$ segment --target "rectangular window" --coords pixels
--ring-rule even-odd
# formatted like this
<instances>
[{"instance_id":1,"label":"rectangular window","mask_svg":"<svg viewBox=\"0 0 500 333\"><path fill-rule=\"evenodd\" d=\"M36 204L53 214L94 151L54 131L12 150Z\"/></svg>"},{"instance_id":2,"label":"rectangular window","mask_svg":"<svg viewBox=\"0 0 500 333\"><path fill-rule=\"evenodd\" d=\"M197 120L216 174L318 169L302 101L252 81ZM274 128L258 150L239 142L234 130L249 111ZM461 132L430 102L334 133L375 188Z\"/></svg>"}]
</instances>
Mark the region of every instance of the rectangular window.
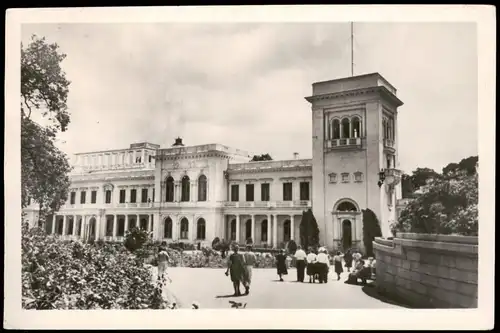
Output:
<instances>
[{"instance_id":1,"label":"rectangular window","mask_svg":"<svg viewBox=\"0 0 500 333\"><path fill-rule=\"evenodd\" d=\"M348 183L349 181L349 173L343 173L341 174L342 180L343 183Z\"/></svg>"},{"instance_id":2,"label":"rectangular window","mask_svg":"<svg viewBox=\"0 0 500 333\"><path fill-rule=\"evenodd\" d=\"M119 203L125 203L126 191L123 189L121 190L120 191Z\"/></svg>"},{"instance_id":3,"label":"rectangular window","mask_svg":"<svg viewBox=\"0 0 500 333\"><path fill-rule=\"evenodd\" d=\"M286 201L292 201L292 183L283 183L283 200Z\"/></svg>"},{"instance_id":4,"label":"rectangular window","mask_svg":"<svg viewBox=\"0 0 500 333\"><path fill-rule=\"evenodd\" d=\"M254 184L246 184L246 201L249 202L254 201Z\"/></svg>"},{"instance_id":5,"label":"rectangular window","mask_svg":"<svg viewBox=\"0 0 500 333\"><path fill-rule=\"evenodd\" d=\"M73 205L75 204L76 200L76 192L71 192L70 197L70 204Z\"/></svg>"},{"instance_id":6,"label":"rectangular window","mask_svg":"<svg viewBox=\"0 0 500 333\"><path fill-rule=\"evenodd\" d=\"M86 191L82 191L81 194L81 202L79 203L84 204L85 204L86 200Z\"/></svg>"},{"instance_id":7,"label":"rectangular window","mask_svg":"<svg viewBox=\"0 0 500 333\"><path fill-rule=\"evenodd\" d=\"M118 221L118 225L117 236L124 236L125 230L125 220L122 218L121 217Z\"/></svg>"},{"instance_id":8,"label":"rectangular window","mask_svg":"<svg viewBox=\"0 0 500 333\"><path fill-rule=\"evenodd\" d=\"M92 191L91 194L91 203L94 204L96 203L97 191Z\"/></svg>"},{"instance_id":9,"label":"rectangular window","mask_svg":"<svg viewBox=\"0 0 500 333\"><path fill-rule=\"evenodd\" d=\"M270 185L267 183L263 184L261 184L261 201L269 201L270 199Z\"/></svg>"},{"instance_id":10,"label":"rectangular window","mask_svg":"<svg viewBox=\"0 0 500 333\"><path fill-rule=\"evenodd\" d=\"M142 189L141 194L141 201L142 203L146 203L148 199L148 189L146 188L147 189Z\"/></svg>"},{"instance_id":11,"label":"rectangular window","mask_svg":"<svg viewBox=\"0 0 500 333\"><path fill-rule=\"evenodd\" d=\"M132 203L136 203L136 199L137 191L136 189L132 189L131 192L130 202Z\"/></svg>"},{"instance_id":12,"label":"rectangular window","mask_svg":"<svg viewBox=\"0 0 500 333\"><path fill-rule=\"evenodd\" d=\"M111 202L112 193L111 190L106 190L106 195L105 202L106 204L110 204Z\"/></svg>"},{"instance_id":13,"label":"rectangular window","mask_svg":"<svg viewBox=\"0 0 500 333\"><path fill-rule=\"evenodd\" d=\"M153 162L152 161L152 155L149 155L148 158L149 163Z\"/></svg>"},{"instance_id":14,"label":"rectangular window","mask_svg":"<svg viewBox=\"0 0 500 333\"><path fill-rule=\"evenodd\" d=\"M235 184L237 185L231 185L231 201L236 202L240 201L239 200L239 185Z\"/></svg>"},{"instance_id":15,"label":"rectangular window","mask_svg":"<svg viewBox=\"0 0 500 333\"><path fill-rule=\"evenodd\" d=\"M300 185L300 200L302 200L306 201L310 200L309 183L310 182L301 182Z\"/></svg>"}]
</instances>

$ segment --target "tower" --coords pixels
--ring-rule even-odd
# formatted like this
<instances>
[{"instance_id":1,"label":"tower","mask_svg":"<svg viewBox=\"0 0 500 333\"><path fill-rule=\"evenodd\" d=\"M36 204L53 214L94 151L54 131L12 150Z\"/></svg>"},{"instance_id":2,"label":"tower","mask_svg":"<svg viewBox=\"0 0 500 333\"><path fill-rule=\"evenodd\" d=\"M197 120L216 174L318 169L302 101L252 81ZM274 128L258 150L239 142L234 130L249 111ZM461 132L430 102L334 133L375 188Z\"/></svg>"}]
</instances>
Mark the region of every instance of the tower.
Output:
<instances>
[{"instance_id":1,"label":"tower","mask_svg":"<svg viewBox=\"0 0 500 333\"><path fill-rule=\"evenodd\" d=\"M305 99L312 104L313 161L312 208L320 230L320 241L329 247L346 249L351 247L362 248L363 231L362 210L368 208L373 211L379 220L383 236L390 236L390 224L396 217L395 202L401 195L399 182L401 172L397 169L398 161L397 108L404 104L396 97L396 89L378 73L373 73L328 81L314 83L312 96Z\"/></svg>"}]
</instances>

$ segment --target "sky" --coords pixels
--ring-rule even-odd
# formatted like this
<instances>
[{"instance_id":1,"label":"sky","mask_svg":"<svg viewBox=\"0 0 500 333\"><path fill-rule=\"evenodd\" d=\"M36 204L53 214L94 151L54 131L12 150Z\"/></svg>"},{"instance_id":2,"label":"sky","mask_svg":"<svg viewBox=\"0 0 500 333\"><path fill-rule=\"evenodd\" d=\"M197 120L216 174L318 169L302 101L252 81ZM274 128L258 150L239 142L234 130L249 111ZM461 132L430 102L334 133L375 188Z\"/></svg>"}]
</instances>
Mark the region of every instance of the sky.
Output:
<instances>
[{"instance_id":1,"label":"sky","mask_svg":"<svg viewBox=\"0 0 500 333\"><path fill-rule=\"evenodd\" d=\"M293 153L298 152L301 158L312 158L312 121L310 104L303 98L312 94L312 83L351 76L350 23L154 23L66 24L23 24L22 29L22 42L27 45L32 34L45 37L49 43L56 42L67 56L61 65L70 81L68 104L71 120L68 130L59 136L59 147L68 154L113 149L128 148L131 143L147 141L169 148L177 136L181 136L186 145L218 143L260 154L268 153L276 160L293 158ZM379 72L398 90L397 95L405 104L399 108L398 120L400 168L407 173L418 167L429 167L439 171L448 164L478 153L478 100L476 23L356 23L354 27L354 75Z\"/></svg>"}]
</instances>

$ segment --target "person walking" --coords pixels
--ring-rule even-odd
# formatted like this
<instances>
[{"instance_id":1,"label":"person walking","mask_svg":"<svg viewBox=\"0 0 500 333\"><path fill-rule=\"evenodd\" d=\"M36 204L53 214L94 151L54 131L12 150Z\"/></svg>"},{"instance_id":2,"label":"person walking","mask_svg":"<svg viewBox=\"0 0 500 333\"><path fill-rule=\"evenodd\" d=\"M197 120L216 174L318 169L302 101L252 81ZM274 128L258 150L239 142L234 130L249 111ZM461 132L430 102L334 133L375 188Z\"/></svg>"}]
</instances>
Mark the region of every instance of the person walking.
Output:
<instances>
[{"instance_id":1,"label":"person walking","mask_svg":"<svg viewBox=\"0 0 500 333\"><path fill-rule=\"evenodd\" d=\"M252 245L248 245L246 249L246 253L242 256L244 256L245 266L246 271L245 274L245 279L243 284L245 288L245 295L249 294L252 277L252 270L254 265L256 261L256 256L254 252L252 250Z\"/></svg>"},{"instance_id":2,"label":"person walking","mask_svg":"<svg viewBox=\"0 0 500 333\"><path fill-rule=\"evenodd\" d=\"M307 255L300 245L298 247L294 255L296 260L297 277L297 281L300 282L304 282L304 273L306 265L306 261Z\"/></svg>"},{"instance_id":3,"label":"person walking","mask_svg":"<svg viewBox=\"0 0 500 333\"><path fill-rule=\"evenodd\" d=\"M166 248L162 246L159 249L158 256L157 261L158 259L158 278L162 279L166 271L169 259L170 259Z\"/></svg>"},{"instance_id":4,"label":"person walking","mask_svg":"<svg viewBox=\"0 0 500 333\"><path fill-rule=\"evenodd\" d=\"M319 264L318 266L319 274L319 279L320 283L327 283L328 281L329 264L330 264L328 255L326 249L322 247L321 249L320 247L316 260Z\"/></svg>"},{"instance_id":5,"label":"person walking","mask_svg":"<svg viewBox=\"0 0 500 333\"><path fill-rule=\"evenodd\" d=\"M315 266L317 256L316 255L312 248L313 247L310 247L308 252L309 252L306 258L307 264L307 274L309 277L309 283L315 282L314 281L315 269L314 264Z\"/></svg>"},{"instance_id":6,"label":"person walking","mask_svg":"<svg viewBox=\"0 0 500 333\"><path fill-rule=\"evenodd\" d=\"M234 291L234 296L241 296L240 288L240 284L245 280L245 269L244 258L239 252L239 246L235 245L233 250L235 251L229 256L227 269L225 273L227 277L230 274L233 285Z\"/></svg>"},{"instance_id":7,"label":"person walking","mask_svg":"<svg viewBox=\"0 0 500 333\"><path fill-rule=\"evenodd\" d=\"M333 260L334 262L334 268L338 278L337 280L340 280L340 275L343 271L342 262L342 257L343 257L340 251L337 251L336 255L335 255ZM345 259L345 256L344 257ZM347 267L347 264L346 265Z\"/></svg>"},{"instance_id":8,"label":"person walking","mask_svg":"<svg viewBox=\"0 0 500 333\"><path fill-rule=\"evenodd\" d=\"M348 249L345 253L343 257L345 263L346 269L347 267L347 272L350 272L351 267L352 269L353 260L353 256L351 250L352 249Z\"/></svg>"},{"instance_id":9,"label":"person walking","mask_svg":"<svg viewBox=\"0 0 500 333\"><path fill-rule=\"evenodd\" d=\"M280 279L280 281L284 281L282 277L283 275L287 275L288 274L287 270L286 261L286 256L284 250L285 249L281 249L279 253L276 257L276 259L277 273Z\"/></svg>"}]
</instances>

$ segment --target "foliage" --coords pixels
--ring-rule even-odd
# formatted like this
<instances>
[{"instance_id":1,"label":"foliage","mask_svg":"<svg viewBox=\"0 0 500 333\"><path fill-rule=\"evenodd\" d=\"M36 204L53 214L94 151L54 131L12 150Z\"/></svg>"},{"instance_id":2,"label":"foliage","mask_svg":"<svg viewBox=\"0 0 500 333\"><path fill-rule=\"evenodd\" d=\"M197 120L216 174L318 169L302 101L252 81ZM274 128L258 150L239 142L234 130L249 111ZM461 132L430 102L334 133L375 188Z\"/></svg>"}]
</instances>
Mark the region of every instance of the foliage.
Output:
<instances>
[{"instance_id":1,"label":"foliage","mask_svg":"<svg viewBox=\"0 0 500 333\"><path fill-rule=\"evenodd\" d=\"M57 210L66 200L70 183L67 175L71 169L64 153L54 145L56 133L67 129L70 119L66 104L69 84L70 84L60 66L66 55L59 53L57 44L46 44L45 39L33 36L30 44L25 49L21 43L21 180L22 208L26 207L29 198L33 198L39 205L41 219L51 212ZM48 125L42 126L33 121L31 117L34 111L38 111L40 116L50 121Z\"/></svg>"},{"instance_id":2,"label":"foliage","mask_svg":"<svg viewBox=\"0 0 500 333\"><path fill-rule=\"evenodd\" d=\"M149 238L149 232L145 230L135 227L126 232L124 243L125 248L127 248L130 252L134 252L139 249L140 249L148 242Z\"/></svg>"},{"instance_id":3,"label":"foliage","mask_svg":"<svg viewBox=\"0 0 500 333\"><path fill-rule=\"evenodd\" d=\"M292 255L294 255L297 249L297 245L295 241L294 240L290 240L287 245L288 253Z\"/></svg>"},{"instance_id":4,"label":"foliage","mask_svg":"<svg viewBox=\"0 0 500 333\"><path fill-rule=\"evenodd\" d=\"M213 241L212 242L212 248L217 250L217 248L216 248L219 244L221 241L219 237L215 237Z\"/></svg>"},{"instance_id":5,"label":"foliage","mask_svg":"<svg viewBox=\"0 0 500 333\"><path fill-rule=\"evenodd\" d=\"M469 175L473 175L476 171L476 166L478 162L478 156L470 156L470 157L462 159L459 163L451 163L444 167L442 171L444 175L447 175L452 173L456 173L460 171L464 171Z\"/></svg>"},{"instance_id":6,"label":"foliage","mask_svg":"<svg viewBox=\"0 0 500 333\"><path fill-rule=\"evenodd\" d=\"M411 180L411 176L407 174L403 174L401 178L402 196L404 198L409 198L413 197L413 192L414 194L415 189L413 185Z\"/></svg>"},{"instance_id":7,"label":"foliage","mask_svg":"<svg viewBox=\"0 0 500 333\"><path fill-rule=\"evenodd\" d=\"M315 218L311 209L307 209L309 210L303 212L301 221L300 226L300 242L306 249L311 246L319 246L319 229Z\"/></svg>"},{"instance_id":8,"label":"foliage","mask_svg":"<svg viewBox=\"0 0 500 333\"><path fill-rule=\"evenodd\" d=\"M379 221L376 215L372 210L368 209L362 209L363 218L363 242L365 247L366 255L369 257L374 255L373 250L373 241L375 237L381 237L382 233Z\"/></svg>"},{"instance_id":9,"label":"foliage","mask_svg":"<svg viewBox=\"0 0 500 333\"><path fill-rule=\"evenodd\" d=\"M478 174L468 175L466 170L455 174L450 174L436 180L430 184L428 191L409 203L401 213L399 221L392 226L393 233L398 231L437 234L453 234L477 236L478 232L478 216L477 212L478 196Z\"/></svg>"},{"instance_id":10,"label":"foliage","mask_svg":"<svg viewBox=\"0 0 500 333\"><path fill-rule=\"evenodd\" d=\"M22 308L27 309L148 309L166 308L168 305L161 295L161 283L153 284L152 272L139 261L122 246L114 244L93 245L83 244L79 242L66 242L55 236L46 234L42 229L37 227L30 229L25 223L22 233Z\"/></svg>"},{"instance_id":11,"label":"foliage","mask_svg":"<svg viewBox=\"0 0 500 333\"><path fill-rule=\"evenodd\" d=\"M250 161L269 161L273 160L271 156L267 153L266 154L256 155L254 155Z\"/></svg>"}]
</instances>

